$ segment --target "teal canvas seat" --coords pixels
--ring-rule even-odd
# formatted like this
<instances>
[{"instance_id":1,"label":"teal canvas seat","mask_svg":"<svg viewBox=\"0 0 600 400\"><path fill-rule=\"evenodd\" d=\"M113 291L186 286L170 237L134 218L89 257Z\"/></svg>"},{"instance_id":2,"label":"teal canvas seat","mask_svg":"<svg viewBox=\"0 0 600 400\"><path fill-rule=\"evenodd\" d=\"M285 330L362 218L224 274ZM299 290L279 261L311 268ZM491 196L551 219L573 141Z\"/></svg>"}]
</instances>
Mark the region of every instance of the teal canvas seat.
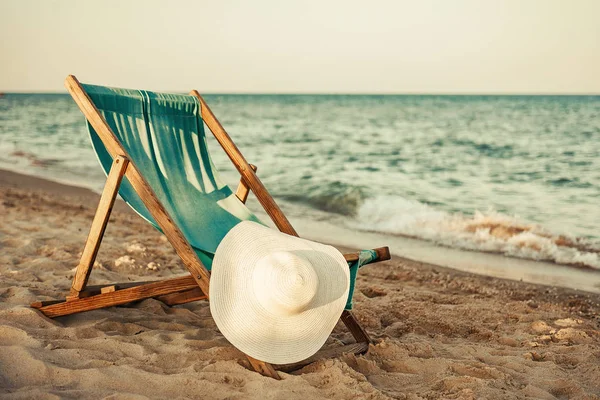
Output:
<instances>
[{"instance_id":1,"label":"teal canvas seat","mask_svg":"<svg viewBox=\"0 0 600 400\"><path fill-rule=\"evenodd\" d=\"M249 220L261 223L257 218L221 179L209 155L199 101L195 96L159 93L142 90L121 89L83 84L84 89L155 193L193 248L204 265L210 270L216 249L229 230L242 221ZM159 230L158 226L137 193L125 177L120 187L119 194L135 211ZM110 171L113 159L89 121L88 128L93 147L106 174ZM350 263L351 275L351 285L346 309L352 309L352 300L358 268L377 259L377 254L369 249L360 253L359 259Z\"/></svg>"},{"instance_id":2,"label":"teal canvas seat","mask_svg":"<svg viewBox=\"0 0 600 400\"><path fill-rule=\"evenodd\" d=\"M205 266L210 269L215 251L222 238L238 223L245 220L260 222L256 216L241 202L219 176L212 162L208 151L203 121L200 116L200 104L197 98L188 95L166 94L140 90L118 89L84 84L83 87L144 177ZM120 196L141 216L160 230L158 226L137 193L125 177L119 190ZM104 171L108 174L113 160L99 136L88 121L88 128L93 146Z\"/></svg>"}]
</instances>

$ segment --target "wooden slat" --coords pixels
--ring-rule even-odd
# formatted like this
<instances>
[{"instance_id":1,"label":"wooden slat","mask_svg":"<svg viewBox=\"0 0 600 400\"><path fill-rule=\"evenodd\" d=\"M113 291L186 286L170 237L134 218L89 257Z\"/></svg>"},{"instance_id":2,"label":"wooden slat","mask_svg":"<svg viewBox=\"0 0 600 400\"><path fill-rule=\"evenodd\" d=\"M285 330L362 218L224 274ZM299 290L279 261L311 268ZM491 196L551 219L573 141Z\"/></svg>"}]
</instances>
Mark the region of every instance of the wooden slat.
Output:
<instances>
[{"instance_id":1,"label":"wooden slat","mask_svg":"<svg viewBox=\"0 0 600 400\"><path fill-rule=\"evenodd\" d=\"M336 358L341 356L344 354L363 354L369 349L369 344L365 342L360 342L342 346L321 350L314 355L302 361L295 363L280 365L274 365L275 369L284 372L290 372L301 368L316 361L324 359Z\"/></svg>"},{"instance_id":2,"label":"wooden slat","mask_svg":"<svg viewBox=\"0 0 600 400\"><path fill-rule=\"evenodd\" d=\"M290 223L287 218L269 193L225 130L216 118L200 94L194 89L190 94L198 98L201 104L201 108L202 118L239 172L242 177L259 201L267 213L280 231L291 235L298 236L297 233Z\"/></svg>"},{"instance_id":3,"label":"wooden slat","mask_svg":"<svg viewBox=\"0 0 600 400\"><path fill-rule=\"evenodd\" d=\"M156 283L160 281L154 280L148 281L142 281L124 282L108 284L92 285L87 285L85 289L82 293L87 293L90 295L100 294L103 288L110 286L114 286L116 290L119 290L147 284L152 283ZM192 279L190 275L189 279Z\"/></svg>"},{"instance_id":4,"label":"wooden slat","mask_svg":"<svg viewBox=\"0 0 600 400\"><path fill-rule=\"evenodd\" d=\"M77 296L67 295L67 301L75 300L81 298L88 297L96 295L103 293L103 289L107 287L114 287L115 290L118 290L138 286L150 283L155 283L158 281L155 280L151 281L142 281L119 283L112 284L94 285L86 285L85 289L80 292Z\"/></svg>"},{"instance_id":5,"label":"wooden slat","mask_svg":"<svg viewBox=\"0 0 600 400\"><path fill-rule=\"evenodd\" d=\"M109 153L114 157L121 155L130 159L130 163L125 175L181 259L203 292L209 294L209 282L210 274L198 258L194 251L179 229L172 221L165 208L160 202L147 182L140 173L134 163L127 155L125 150L83 88L74 75L69 75L65 82L65 86L85 116L101 139Z\"/></svg>"},{"instance_id":6,"label":"wooden slat","mask_svg":"<svg viewBox=\"0 0 600 400\"><path fill-rule=\"evenodd\" d=\"M377 253L377 257L374 262L384 261L387 260L391 259L390 250L389 252L389 247L384 247L372 249ZM357 261L359 257L359 253L357 252L353 252L355 253L344 254L344 256L347 262L352 262Z\"/></svg>"},{"instance_id":7,"label":"wooden slat","mask_svg":"<svg viewBox=\"0 0 600 400\"><path fill-rule=\"evenodd\" d=\"M88 280L102 240L118 191L120 185L126 170L129 163L128 159L122 156L118 155L114 159L105 184L82 254L80 261L75 274L70 292L70 296L77 297L86 285Z\"/></svg>"},{"instance_id":8,"label":"wooden slat","mask_svg":"<svg viewBox=\"0 0 600 400\"><path fill-rule=\"evenodd\" d=\"M249 194L250 190L247 183L246 182L243 177L242 177L236 191L236 195L238 198L242 203L246 203L247 198ZM257 169L256 165L250 164L250 166L255 173L256 173Z\"/></svg>"},{"instance_id":9,"label":"wooden slat","mask_svg":"<svg viewBox=\"0 0 600 400\"><path fill-rule=\"evenodd\" d=\"M207 299L207 296L197 287L183 292L169 294L157 297L156 299L159 300L168 305L171 306Z\"/></svg>"},{"instance_id":10,"label":"wooden slat","mask_svg":"<svg viewBox=\"0 0 600 400\"><path fill-rule=\"evenodd\" d=\"M42 302L32 303L31 307L36 308L48 317L53 318L66 315L108 307L126 304L127 303L168 294L175 292L189 290L197 287L196 281L190 276L186 276L142 285L101 294L75 300L52 304L38 304Z\"/></svg>"}]
</instances>

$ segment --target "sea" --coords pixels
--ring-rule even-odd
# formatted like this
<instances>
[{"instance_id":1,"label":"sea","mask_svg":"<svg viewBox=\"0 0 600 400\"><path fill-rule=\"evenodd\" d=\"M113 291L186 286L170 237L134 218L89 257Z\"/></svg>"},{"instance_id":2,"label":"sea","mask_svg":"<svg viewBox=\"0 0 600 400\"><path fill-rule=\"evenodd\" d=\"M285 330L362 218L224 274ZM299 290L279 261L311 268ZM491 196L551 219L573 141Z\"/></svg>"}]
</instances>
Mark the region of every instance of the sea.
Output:
<instances>
[{"instance_id":1,"label":"sea","mask_svg":"<svg viewBox=\"0 0 600 400\"><path fill-rule=\"evenodd\" d=\"M393 252L418 258L414 249L419 246L444 258L442 249L459 250L463 256L480 259L481 254L495 254L501 269L503 260L513 266L515 260L533 261L564 268L565 274L577 270L600 271L600 96L358 95L290 95L210 94L203 96L250 163L258 165L258 175L290 218L315 236L335 235L330 241L358 247L355 238L364 234L397 244ZM68 94L6 94L0 98L0 168L101 191L105 178L92 151L83 116ZM240 177L207 129L211 154L225 181L234 188Z\"/></svg>"}]
</instances>

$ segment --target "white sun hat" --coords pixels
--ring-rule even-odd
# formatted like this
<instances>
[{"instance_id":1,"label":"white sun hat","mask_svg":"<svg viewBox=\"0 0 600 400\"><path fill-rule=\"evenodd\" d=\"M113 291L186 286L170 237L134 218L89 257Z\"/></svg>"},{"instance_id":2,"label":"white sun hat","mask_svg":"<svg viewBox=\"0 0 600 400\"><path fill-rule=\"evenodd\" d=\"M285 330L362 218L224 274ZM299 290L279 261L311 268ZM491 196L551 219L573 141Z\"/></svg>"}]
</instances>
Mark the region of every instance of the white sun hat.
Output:
<instances>
[{"instance_id":1,"label":"white sun hat","mask_svg":"<svg viewBox=\"0 0 600 400\"><path fill-rule=\"evenodd\" d=\"M342 254L333 247L284 234L254 222L244 221L235 226L218 245L213 261L210 282L210 310L218 328L231 344L253 358L275 364L283 364L301 361L315 354L323 345L339 319L346 303L349 290L349 267Z\"/></svg>"}]
</instances>

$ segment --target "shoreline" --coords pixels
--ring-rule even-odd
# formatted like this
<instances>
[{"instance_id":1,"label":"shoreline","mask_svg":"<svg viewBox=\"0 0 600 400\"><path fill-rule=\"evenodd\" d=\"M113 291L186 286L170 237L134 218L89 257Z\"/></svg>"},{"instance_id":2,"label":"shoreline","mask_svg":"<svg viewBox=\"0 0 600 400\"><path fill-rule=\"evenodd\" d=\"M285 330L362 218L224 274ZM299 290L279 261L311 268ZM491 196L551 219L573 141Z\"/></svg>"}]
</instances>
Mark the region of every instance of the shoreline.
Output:
<instances>
[{"instance_id":1,"label":"shoreline","mask_svg":"<svg viewBox=\"0 0 600 400\"><path fill-rule=\"evenodd\" d=\"M57 397L104 398L118 394L142 397L294 399L323 398L417 399L422 398L594 398L600 391L598 376L600 333L597 317L600 313L600 295L565 288L544 286L464 272L396 256L391 260L361 268L354 298L354 314L375 341L365 356L346 355L332 360L320 360L276 382L249 370L243 354L231 346L216 328L206 300L170 307L153 298L123 307L113 307L49 320L27 305L36 300L60 299L68 292L99 196L92 191L14 174L0 173L0 316L0 398L44 398ZM120 202L115 205L89 284L162 279L187 273L165 237ZM351 343L351 335L340 323L325 346Z\"/></svg>"},{"instance_id":2,"label":"shoreline","mask_svg":"<svg viewBox=\"0 0 600 400\"><path fill-rule=\"evenodd\" d=\"M498 253L481 252L440 246L428 241L405 236L389 235L367 231L352 231L321 221L313 221L291 217L291 221L303 237L347 248L372 248L388 245L393 255L405 259L460 271L499 278L538 284L551 287L556 286L600 294L600 271L592 269L554 263L506 256ZM73 196L89 200L93 205L97 203L100 194L88 188L13 171L0 169L0 185L55 194ZM251 196L249 202L262 220L270 222L269 218ZM137 215L119 197L115 203L115 209Z\"/></svg>"}]
</instances>

